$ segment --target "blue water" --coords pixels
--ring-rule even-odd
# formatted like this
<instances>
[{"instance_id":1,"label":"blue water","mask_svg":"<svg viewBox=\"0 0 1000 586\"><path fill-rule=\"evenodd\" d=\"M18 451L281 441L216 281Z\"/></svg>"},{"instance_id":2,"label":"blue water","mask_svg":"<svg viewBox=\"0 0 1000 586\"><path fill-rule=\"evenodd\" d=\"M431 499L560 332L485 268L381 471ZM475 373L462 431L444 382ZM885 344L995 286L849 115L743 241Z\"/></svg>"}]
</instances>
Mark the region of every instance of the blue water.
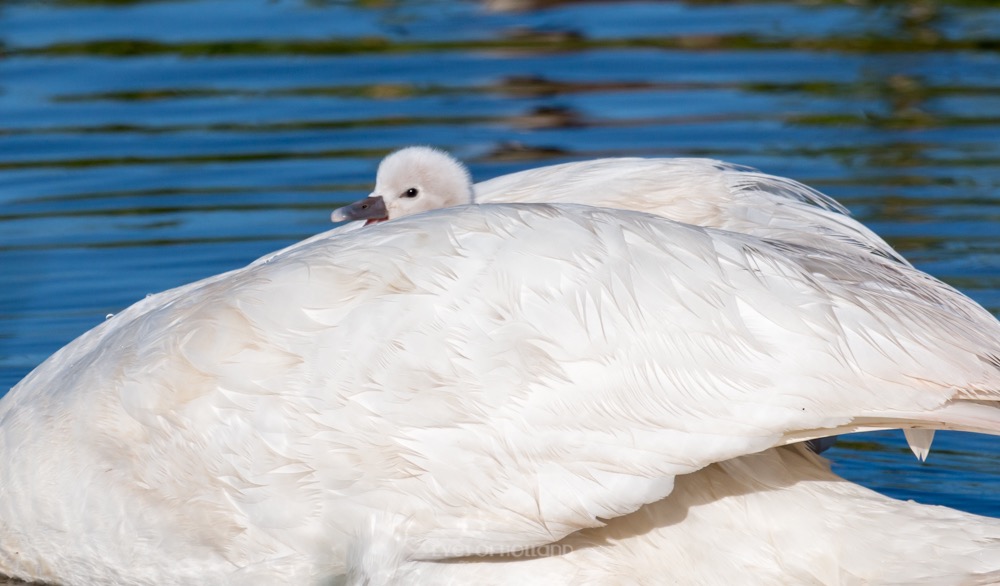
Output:
<instances>
[{"instance_id":1,"label":"blue water","mask_svg":"<svg viewBox=\"0 0 1000 586\"><path fill-rule=\"evenodd\" d=\"M466 158L478 180L551 162L616 155L716 157L799 179L835 196L918 266L959 288L997 315L1000 309L1000 12L985 2L840 3L726 3L465 1L63 1L0 3L0 302L0 390L6 390L54 350L144 295L237 267L265 253L326 229L331 207L366 194L379 157L404 144L434 144ZM928 465L916 463L897 432L850 437L829 453L839 473L888 494L1000 517L1000 438L941 433Z\"/></svg>"}]
</instances>

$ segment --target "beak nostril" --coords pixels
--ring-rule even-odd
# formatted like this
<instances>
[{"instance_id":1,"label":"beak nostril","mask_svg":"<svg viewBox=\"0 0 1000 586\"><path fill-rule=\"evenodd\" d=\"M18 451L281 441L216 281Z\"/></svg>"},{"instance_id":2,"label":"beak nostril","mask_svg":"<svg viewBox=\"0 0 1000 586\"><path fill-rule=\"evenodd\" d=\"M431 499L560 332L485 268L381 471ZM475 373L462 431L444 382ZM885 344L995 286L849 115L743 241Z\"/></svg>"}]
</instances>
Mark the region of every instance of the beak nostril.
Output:
<instances>
[{"instance_id":1,"label":"beak nostril","mask_svg":"<svg viewBox=\"0 0 1000 586\"><path fill-rule=\"evenodd\" d=\"M355 220L383 220L388 219L388 213L385 207L384 200L379 196L369 196L369 197L340 208L331 215L331 219L336 222Z\"/></svg>"}]
</instances>

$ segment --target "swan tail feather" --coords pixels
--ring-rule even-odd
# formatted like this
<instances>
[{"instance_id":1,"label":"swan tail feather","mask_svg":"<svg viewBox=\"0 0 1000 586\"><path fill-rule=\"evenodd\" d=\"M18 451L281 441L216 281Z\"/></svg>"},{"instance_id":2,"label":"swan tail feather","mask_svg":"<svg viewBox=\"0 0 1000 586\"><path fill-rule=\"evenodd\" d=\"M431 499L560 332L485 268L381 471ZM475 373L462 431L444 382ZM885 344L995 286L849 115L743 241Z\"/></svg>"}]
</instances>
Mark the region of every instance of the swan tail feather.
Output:
<instances>
[{"instance_id":1,"label":"swan tail feather","mask_svg":"<svg viewBox=\"0 0 1000 586\"><path fill-rule=\"evenodd\" d=\"M947 403L935 409L921 412L891 411L867 414L856 418L845 424L830 428L800 430L785 434L783 444L806 442L820 438L838 434L897 429L903 429L908 443L917 458L923 461L929 453L935 430L953 430L1000 436L1000 406L992 402L959 400Z\"/></svg>"},{"instance_id":2,"label":"swan tail feather","mask_svg":"<svg viewBox=\"0 0 1000 586\"><path fill-rule=\"evenodd\" d=\"M931 429L913 428L908 428L903 430L908 445L913 453L921 463L927 460L936 430Z\"/></svg>"}]
</instances>

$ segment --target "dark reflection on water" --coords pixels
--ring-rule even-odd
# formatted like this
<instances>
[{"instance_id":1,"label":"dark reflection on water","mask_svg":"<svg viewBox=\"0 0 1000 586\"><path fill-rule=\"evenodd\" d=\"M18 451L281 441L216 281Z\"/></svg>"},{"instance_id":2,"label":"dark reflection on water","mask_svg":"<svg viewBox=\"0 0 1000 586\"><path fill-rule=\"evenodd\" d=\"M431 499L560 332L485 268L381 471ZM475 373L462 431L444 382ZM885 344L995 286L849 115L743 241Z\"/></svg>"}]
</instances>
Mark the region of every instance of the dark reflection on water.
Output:
<instances>
[{"instance_id":1,"label":"dark reflection on water","mask_svg":"<svg viewBox=\"0 0 1000 586\"><path fill-rule=\"evenodd\" d=\"M477 179L548 163L613 155L704 156L723 158L805 181L835 196L921 267L962 289L996 314L1000 309L1000 14L992 2L804 3L527 2L518 0L346 2L165 0L152 2L8 1L0 7L0 191L0 389L8 388L58 347L144 295L245 264L257 256L327 228L330 207L365 194L379 157L402 144L441 145L468 160ZM898 432L851 437L831 453L841 473L893 495L1000 516L998 464L1000 440L945 433L926 466L909 456Z\"/></svg>"}]
</instances>

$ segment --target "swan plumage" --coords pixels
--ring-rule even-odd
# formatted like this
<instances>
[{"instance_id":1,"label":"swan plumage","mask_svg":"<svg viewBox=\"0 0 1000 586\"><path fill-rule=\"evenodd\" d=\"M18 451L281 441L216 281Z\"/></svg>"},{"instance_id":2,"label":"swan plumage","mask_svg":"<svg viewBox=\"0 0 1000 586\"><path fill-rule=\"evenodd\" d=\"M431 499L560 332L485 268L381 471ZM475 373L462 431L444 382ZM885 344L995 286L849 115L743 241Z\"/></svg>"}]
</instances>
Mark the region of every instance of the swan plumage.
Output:
<instances>
[{"instance_id":1,"label":"swan plumage","mask_svg":"<svg viewBox=\"0 0 1000 586\"><path fill-rule=\"evenodd\" d=\"M1000 325L989 313L940 282L904 264L678 223L645 213L562 204L493 204L440 210L359 230L333 230L240 269L144 299L80 337L39 366L0 401L0 567L15 576L70 582L320 582L347 572L348 551L376 515L394 528L396 560L426 560L537 548L669 496L676 476L779 445L843 431L904 427L1000 431Z\"/></svg>"}]
</instances>

